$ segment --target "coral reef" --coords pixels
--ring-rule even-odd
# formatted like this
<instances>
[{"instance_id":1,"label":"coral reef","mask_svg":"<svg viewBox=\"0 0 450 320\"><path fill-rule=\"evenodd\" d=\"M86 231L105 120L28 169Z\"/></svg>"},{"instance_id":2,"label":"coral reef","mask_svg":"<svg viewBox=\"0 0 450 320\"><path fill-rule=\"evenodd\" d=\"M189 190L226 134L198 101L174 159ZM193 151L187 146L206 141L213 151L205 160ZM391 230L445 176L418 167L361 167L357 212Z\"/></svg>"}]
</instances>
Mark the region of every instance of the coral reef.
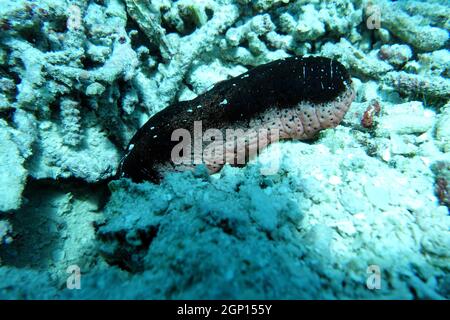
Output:
<instances>
[{"instance_id":1,"label":"coral reef","mask_svg":"<svg viewBox=\"0 0 450 320\"><path fill-rule=\"evenodd\" d=\"M393 34L405 42L410 44L417 49L421 51L432 51L443 48L446 44L448 40L448 30L437 27L431 26L427 23L421 22L420 16L411 16L399 8L395 4L385 1L381 10L383 11L381 24Z\"/></svg>"},{"instance_id":2,"label":"coral reef","mask_svg":"<svg viewBox=\"0 0 450 320\"><path fill-rule=\"evenodd\" d=\"M399 7L411 16L417 15L421 16L423 22L443 29L450 30L450 21L447 19L450 14L450 9L448 5L448 1L438 1L434 0L425 2L419 1L413 1L403 1L399 2Z\"/></svg>"},{"instance_id":3,"label":"coral reef","mask_svg":"<svg viewBox=\"0 0 450 320\"><path fill-rule=\"evenodd\" d=\"M176 1L172 3L168 1L157 2L156 6L150 3L146 4L140 1L132 0L127 0L129 14L141 27L149 39L158 38L153 44L161 46L159 50L165 62L158 65L157 69L148 78L145 73L140 72L136 75L134 84L143 97L144 104L154 113L165 107L176 98L177 90L194 60L207 50L211 50L220 33L224 32L227 28L235 22L239 15L237 8L228 0L214 1L208 1L212 18L206 23L206 11L207 7L204 1L192 4L185 1ZM160 26L155 26L154 21L162 20L161 13L163 9L168 11L164 18L165 23L169 25L175 23L180 34L176 33L170 33L166 35ZM190 22L195 24L189 29L181 22L183 17L188 16Z\"/></svg>"},{"instance_id":4,"label":"coral reef","mask_svg":"<svg viewBox=\"0 0 450 320\"><path fill-rule=\"evenodd\" d=\"M376 57L374 52L370 55L366 55L363 51L355 47L346 39L342 38L339 43L325 43L321 49L321 54L325 56L335 58L342 62L345 66L349 68L351 72L357 76L378 79L387 72L393 70L392 66L385 62L381 61Z\"/></svg>"},{"instance_id":5,"label":"coral reef","mask_svg":"<svg viewBox=\"0 0 450 320\"><path fill-rule=\"evenodd\" d=\"M128 125L118 116L120 104L116 96L120 90L121 82L131 77L137 64L136 54L126 42L122 43L119 33L126 37L126 19L123 15L124 8L120 1L108 1L109 7L103 7L94 3L88 6L86 1L79 1L69 6L65 1L40 1L39 3L27 1L16 1L0 7L3 21L9 26L1 35L0 42L7 50L8 54L3 63L6 71L2 75L6 84L12 81L17 84L16 89L7 91L3 95L9 108L27 111L27 115L21 116L20 123L27 117L28 124L15 123L19 130L31 137L33 148L29 160L28 175L38 178L76 177L94 181L110 176L118 162L118 149L112 146L106 134L97 134L106 129L117 143L126 143L136 126L130 119ZM57 140L70 147L79 147L77 151L62 152ZM65 169L47 170L48 166L55 162ZM61 122L54 121L54 113L59 109ZM102 151L93 156L96 144L102 146ZM104 157L105 145L110 154ZM102 97L100 87L106 87ZM97 95L94 100L89 99L94 93ZM81 174L79 167L85 168ZM81 130L81 125L88 128Z\"/></svg>"},{"instance_id":6,"label":"coral reef","mask_svg":"<svg viewBox=\"0 0 450 320\"><path fill-rule=\"evenodd\" d=\"M0 6L0 184L0 299L94 298L251 298L370 298L433 299L450 298L450 241L449 226L450 100L449 1L289 0L2 0ZM273 144L242 169L228 166L215 175L207 175L204 170L171 174L159 187L150 183L135 184L125 179L109 183L132 136L148 119L171 104L201 96L215 84L247 72L250 68L295 55L320 55L338 60L349 70L357 97L337 129L322 131L314 141ZM382 289L370 291L366 286L367 268L373 264L381 269ZM80 266L82 291L66 289L67 267ZM280 169L271 176L259 175L261 168L276 163Z\"/></svg>"},{"instance_id":7,"label":"coral reef","mask_svg":"<svg viewBox=\"0 0 450 320\"><path fill-rule=\"evenodd\" d=\"M445 100L450 98L450 80L445 78L434 76L424 76L407 73L403 71L398 72L394 71L388 73L383 77L382 81L393 87L399 92L415 96L423 96Z\"/></svg>"},{"instance_id":8,"label":"coral reef","mask_svg":"<svg viewBox=\"0 0 450 320\"><path fill-rule=\"evenodd\" d=\"M223 56L228 60L245 65L251 65L255 66L262 64L288 56L285 51L280 49L281 47L292 48L291 43L292 39L287 36L281 36L274 31L275 27L268 14L264 14L253 17L243 25L228 30L225 35L225 39L221 41L220 45L224 52ZM269 50L266 43L260 38L265 37L279 50L273 51ZM248 44L248 49L241 46L244 42Z\"/></svg>"}]
</instances>

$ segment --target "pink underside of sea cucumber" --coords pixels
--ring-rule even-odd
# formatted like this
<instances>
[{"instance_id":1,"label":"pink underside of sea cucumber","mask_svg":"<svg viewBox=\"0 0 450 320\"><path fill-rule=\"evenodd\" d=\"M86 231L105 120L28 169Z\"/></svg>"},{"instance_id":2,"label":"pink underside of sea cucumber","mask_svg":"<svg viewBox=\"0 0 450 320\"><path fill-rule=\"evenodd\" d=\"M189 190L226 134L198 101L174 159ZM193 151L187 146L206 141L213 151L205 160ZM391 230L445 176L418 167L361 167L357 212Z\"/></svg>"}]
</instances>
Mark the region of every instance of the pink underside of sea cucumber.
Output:
<instances>
[{"instance_id":1,"label":"pink underside of sea cucumber","mask_svg":"<svg viewBox=\"0 0 450 320\"><path fill-rule=\"evenodd\" d=\"M202 154L201 163L205 164L211 174L219 171L225 163L235 166L243 165L249 160L254 158L265 148L270 144L282 140L308 140L313 138L322 130L336 127L342 120L355 97L355 93L350 83L343 93L331 101L319 104L307 102L302 102L292 108L269 108L262 114L250 120L247 126L236 126L228 128L218 128L222 134L224 140L203 143L203 145L192 148L192 160L195 154ZM195 169L196 163L186 163L174 166L170 165L159 168L163 171L170 170L182 171ZM236 130L241 129L242 135L227 137L226 129ZM221 150L221 152L210 152L215 150Z\"/></svg>"}]
</instances>

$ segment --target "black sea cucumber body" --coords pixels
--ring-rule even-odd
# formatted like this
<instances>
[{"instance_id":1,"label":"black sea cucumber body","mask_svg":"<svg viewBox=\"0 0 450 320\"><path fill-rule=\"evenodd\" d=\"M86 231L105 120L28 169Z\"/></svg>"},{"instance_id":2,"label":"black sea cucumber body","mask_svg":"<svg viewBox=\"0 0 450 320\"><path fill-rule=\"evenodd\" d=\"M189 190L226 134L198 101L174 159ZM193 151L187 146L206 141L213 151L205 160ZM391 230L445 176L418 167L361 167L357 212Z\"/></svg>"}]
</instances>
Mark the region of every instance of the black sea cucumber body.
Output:
<instances>
[{"instance_id":1,"label":"black sea cucumber body","mask_svg":"<svg viewBox=\"0 0 450 320\"><path fill-rule=\"evenodd\" d=\"M290 57L256 67L237 77L218 83L210 90L189 101L178 102L166 108L149 119L145 125L139 129L130 142L126 153L119 166L117 177L128 177L137 182L144 180L159 181L162 177L162 172L166 170L183 170L195 167L195 164L179 165L173 163L171 157L172 151L179 141L171 141L174 130L184 128L194 137L194 122L201 122L202 130L214 128L225 134L226 129L241 129L245 132L237 138L242 140L248 153L245 162L256 154L256 148L260 150L269 144L281 139L292 139L305 140L313 138L320 130L337 126L343 118L355 96L350 77L344 66L337 61L322 57ZM203 161L211 173L220 170L224 163L212 156L204 156ZM236 158L238 142L225 140L224 154L230 159ZM254 132L262 129L279 131L279 137L275 138L257 136ZM196 150L197 146L192 148L192 154ZM201 148L207 147L204 143Z\"/></svg>"}]
</instances>

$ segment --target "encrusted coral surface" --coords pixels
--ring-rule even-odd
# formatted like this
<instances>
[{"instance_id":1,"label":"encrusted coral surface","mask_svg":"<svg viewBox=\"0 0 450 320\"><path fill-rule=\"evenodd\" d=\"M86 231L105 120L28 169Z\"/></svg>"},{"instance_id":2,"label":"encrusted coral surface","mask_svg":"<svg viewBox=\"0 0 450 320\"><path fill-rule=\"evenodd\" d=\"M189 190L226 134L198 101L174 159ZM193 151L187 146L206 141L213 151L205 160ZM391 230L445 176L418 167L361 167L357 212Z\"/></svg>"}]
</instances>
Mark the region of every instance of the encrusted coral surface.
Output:
<instances>
[{"instance_id":1,"label":"encrusted coral surface","mask_svg":"<svg viewBox=\"0 0 450 320\"><path fill-rule=\"evenodd\" d=\"M449 1L283 0L2 0L0 4L0 274L0 298L422 298L450 298L450 248L449 219L450 105ZM325 131L311 143L291 142L273 145L245 168L226 168L209 178L202 171L171 175L159 186L146 183L138 185L122 179L108 184L133 134L151 116L176 101L193 99L216 83L243 73L255 66L292 55L321 55L339 60L350 71L357 95L342 124L332 131ZM66 290L67 267L75 264L82 269L82 290ZM369 265L379 265L383 288L370 291L366 286ZM380 111L371 115L369 127L361 120L376 99ZM271 176L260 175L260 168L277 162L279 170Z\"/></svg>"}]
</instances>

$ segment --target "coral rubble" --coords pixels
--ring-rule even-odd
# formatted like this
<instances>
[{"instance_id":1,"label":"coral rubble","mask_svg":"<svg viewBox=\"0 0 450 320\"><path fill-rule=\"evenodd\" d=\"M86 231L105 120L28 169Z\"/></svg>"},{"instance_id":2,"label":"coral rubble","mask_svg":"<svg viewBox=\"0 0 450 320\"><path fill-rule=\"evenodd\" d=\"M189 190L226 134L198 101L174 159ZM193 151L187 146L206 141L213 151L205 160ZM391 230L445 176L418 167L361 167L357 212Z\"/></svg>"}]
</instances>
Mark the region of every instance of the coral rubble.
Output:
<instances>
[{"instance_id":1,"label":"coral rubble","mask_svg":"<svg viewBox=\"0 0 450 320\"><path fill-rule=\"evenodd\" d=\"M279 0L1 0L0 5L0 253L0 299L93 298L321 298L422 298L433 299L450 298L450 218L449 214L450 104L449 1ZM349 69L357 98L336 130L325 130L313 141L274 144L243 168L228 167L211 176L202 171L169 174L160 186L149 183L135 184L126 179L110 182L132 136L152 116L173 103L197 97L217 83L247 72L250 68L279 59L296 55L333 57ZM70 267L81 267L82 290L70 290L65 287ZM369 290L366 285L369 267L379 267L383 286L378 290ZM274 175L260 175L260 169L277 162L279 169Z\"/></svg>"}]
</instances>

